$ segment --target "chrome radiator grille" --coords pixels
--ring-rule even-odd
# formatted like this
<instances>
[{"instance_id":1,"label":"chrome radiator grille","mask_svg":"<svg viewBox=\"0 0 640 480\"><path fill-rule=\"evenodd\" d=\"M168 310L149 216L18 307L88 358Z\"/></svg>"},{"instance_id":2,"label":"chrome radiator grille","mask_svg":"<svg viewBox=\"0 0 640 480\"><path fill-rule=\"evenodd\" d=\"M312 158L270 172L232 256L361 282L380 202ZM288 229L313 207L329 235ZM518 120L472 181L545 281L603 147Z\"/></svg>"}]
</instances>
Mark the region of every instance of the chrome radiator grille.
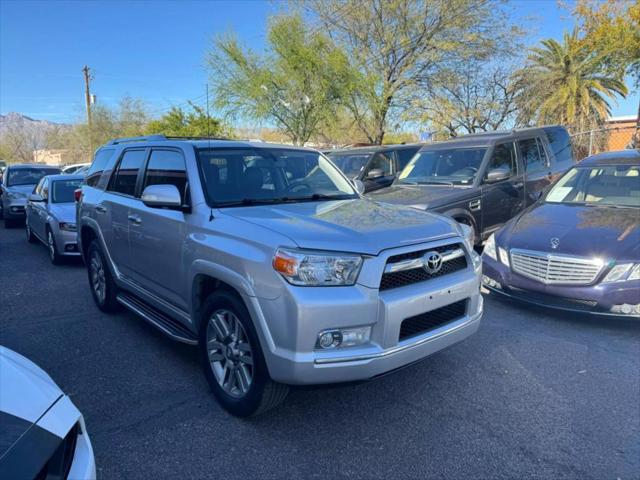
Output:
<instances>
[{"instance_id":1,"label":"chrome radiator grille","mask_svg":"<svg viewBox=\"0 0 640 480\"><path fill-rule=\"evenodd\" d=\"M546 284L561 284L584 285L592 283L597 277L604 265L598 260L523 250L513 249L510 251L511 261L511 268L515 272Z\"/></svg>"}]
</instances>

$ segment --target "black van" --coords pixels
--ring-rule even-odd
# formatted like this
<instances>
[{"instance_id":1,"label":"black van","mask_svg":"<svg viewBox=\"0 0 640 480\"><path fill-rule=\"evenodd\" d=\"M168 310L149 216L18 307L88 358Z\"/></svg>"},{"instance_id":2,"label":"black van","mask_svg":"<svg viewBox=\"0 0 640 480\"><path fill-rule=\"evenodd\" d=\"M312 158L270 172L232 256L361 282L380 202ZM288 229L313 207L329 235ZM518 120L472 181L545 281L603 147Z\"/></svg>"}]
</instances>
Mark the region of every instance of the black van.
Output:
<instances>
[{"instance_id":1,"label":"black van","mask_svg":"<svg viewBox=\"0 0 640 480\"><path fill-rule=\"evenodd\" d=\"M348 178L361 180L365 186L365 192L377 190L391 185L399 172L403 169L423 145L419 144L405 144L399 145L373 146L334 150L324 152Z\"/></svg>"},{"instance_id":2,"label":"black van","mask_svg":"<svg viewBox=\"0 0 640 480\"><path fill-rule=\"evenodd\" d=\"M511 218L538 199L547 186L575 163L569 134L561 125L508 131L500 131L469 135L423 147L400 173L392 186L373 193L369 197L375 201L408 205L449 215L458 221L473 227L476 234L476 243L482 242Z\"/></svg>"}]
</instances>

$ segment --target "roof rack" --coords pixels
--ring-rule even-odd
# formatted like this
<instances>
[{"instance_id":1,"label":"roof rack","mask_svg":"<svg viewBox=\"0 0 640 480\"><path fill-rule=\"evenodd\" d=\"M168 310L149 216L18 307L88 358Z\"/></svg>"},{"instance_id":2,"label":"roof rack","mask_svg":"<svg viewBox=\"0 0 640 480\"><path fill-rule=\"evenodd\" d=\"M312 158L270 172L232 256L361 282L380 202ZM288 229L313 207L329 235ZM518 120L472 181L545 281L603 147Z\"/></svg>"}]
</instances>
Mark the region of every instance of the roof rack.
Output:
<instances>
[{"instance_id":1,"label":"roof rack","mask_svg":"<svg viewBox=\"0 0 640 480\"><path fill-rule=\"evenodd\" d=\"M149 141L157 141L180 140L232 140L228 138L218 137L196 136L168 136L161 134L154 134L154 135L131 137L126 137L113 139L108 142L108 145L116 145L124 143L136 142Z\"/></svg>"}]
</instances>

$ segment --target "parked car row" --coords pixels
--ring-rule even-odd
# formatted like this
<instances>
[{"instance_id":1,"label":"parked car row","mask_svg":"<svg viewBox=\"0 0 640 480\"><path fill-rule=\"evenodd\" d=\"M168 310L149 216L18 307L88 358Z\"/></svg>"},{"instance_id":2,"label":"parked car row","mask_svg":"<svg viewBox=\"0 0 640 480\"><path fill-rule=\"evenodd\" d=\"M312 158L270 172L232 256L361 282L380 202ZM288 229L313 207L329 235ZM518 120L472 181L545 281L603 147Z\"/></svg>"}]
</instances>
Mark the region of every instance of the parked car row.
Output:
<instances>
[{"instance_id":1,"label":"parked car row","mask_svg":"<svg viewBox=\"0 0 640 480\"><path fill-rule=\"evenodd\" d=\"M50 175L40 179L26 204L26 238L45 242L54 264L66 253L83 256L91 293L98 308L107 313L127 308L175 340L198 346L203 370L218 402L233 415L246 416L270 410L285 398L290 385L325 384L371 379L422 359L475 333L483 313L482 284L491 292L573 311L640 317L640 154L636 151L599 155L574 166L567 134L560 126L471 136L418 148L390 187L365 193L362 174L349 178L321 153L310 149L257 142L173 138L160 135L114 140L98 149L86 175ZM398 161L396 146L385 155ZM378 152L371 155L363 164L367 170ZM486 240L482 259L475 251Z\"/></svg>"}]
</instances>

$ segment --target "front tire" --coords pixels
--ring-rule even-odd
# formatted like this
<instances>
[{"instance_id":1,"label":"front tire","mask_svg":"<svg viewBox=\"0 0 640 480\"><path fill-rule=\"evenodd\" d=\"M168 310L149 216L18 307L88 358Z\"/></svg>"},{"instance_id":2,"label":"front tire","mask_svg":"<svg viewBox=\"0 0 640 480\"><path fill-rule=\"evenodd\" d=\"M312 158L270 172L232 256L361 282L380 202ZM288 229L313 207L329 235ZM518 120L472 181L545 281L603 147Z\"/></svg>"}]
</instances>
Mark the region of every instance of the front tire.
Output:
<instances>
[{"instance_id":1,"label":"front tire","mask_svg":"<svg viewBox=\"0 0 640 480\"><path fill-rule=\"evenodd\" d=\"M116 299L118 290L98 241L95 238L90 244L87 250L87 269L90 288L95 304L101 311L109 313L119 310L119 304Z\"/></svg>"},{"instance_id":2,"label":"front tire","mask_svg":"<svg viewBox=\"0 0 640 480\"><path fill-rule=\"evenodd\" d=\"M30 227L28 221L26 221L25 226L25 230L26 236L28 243L35 243L36 241L37 240Z\"/></svg>"},{"instance_id":3,"label":"front tire","mask_svg":"<svg viewBox=\"0 0 640 480\"><path fill-rule=\"evenodd\" d=\"M209 385L220 404L230 413L239 417L246 417L260 414L277 406L284 400L289 390L288 386L275 382L270 378L258 338L249 313L244 304L236 295L226 291L211 293L202 308L204 314L201 325L199 346L201 360Z\"/></svg>"},{"instance_id":4,"label":"front tire","mask_svg":"<svg viewBox=\"0 0 640 480\"><path fill-rule=\"evenodd\" d=\"M57 248L53 234L50 228L47 228L47 247L49 255L50 260L53 265L58 265L62 263L62 256L58 253Z\"/></svg>"}]
</instances>

